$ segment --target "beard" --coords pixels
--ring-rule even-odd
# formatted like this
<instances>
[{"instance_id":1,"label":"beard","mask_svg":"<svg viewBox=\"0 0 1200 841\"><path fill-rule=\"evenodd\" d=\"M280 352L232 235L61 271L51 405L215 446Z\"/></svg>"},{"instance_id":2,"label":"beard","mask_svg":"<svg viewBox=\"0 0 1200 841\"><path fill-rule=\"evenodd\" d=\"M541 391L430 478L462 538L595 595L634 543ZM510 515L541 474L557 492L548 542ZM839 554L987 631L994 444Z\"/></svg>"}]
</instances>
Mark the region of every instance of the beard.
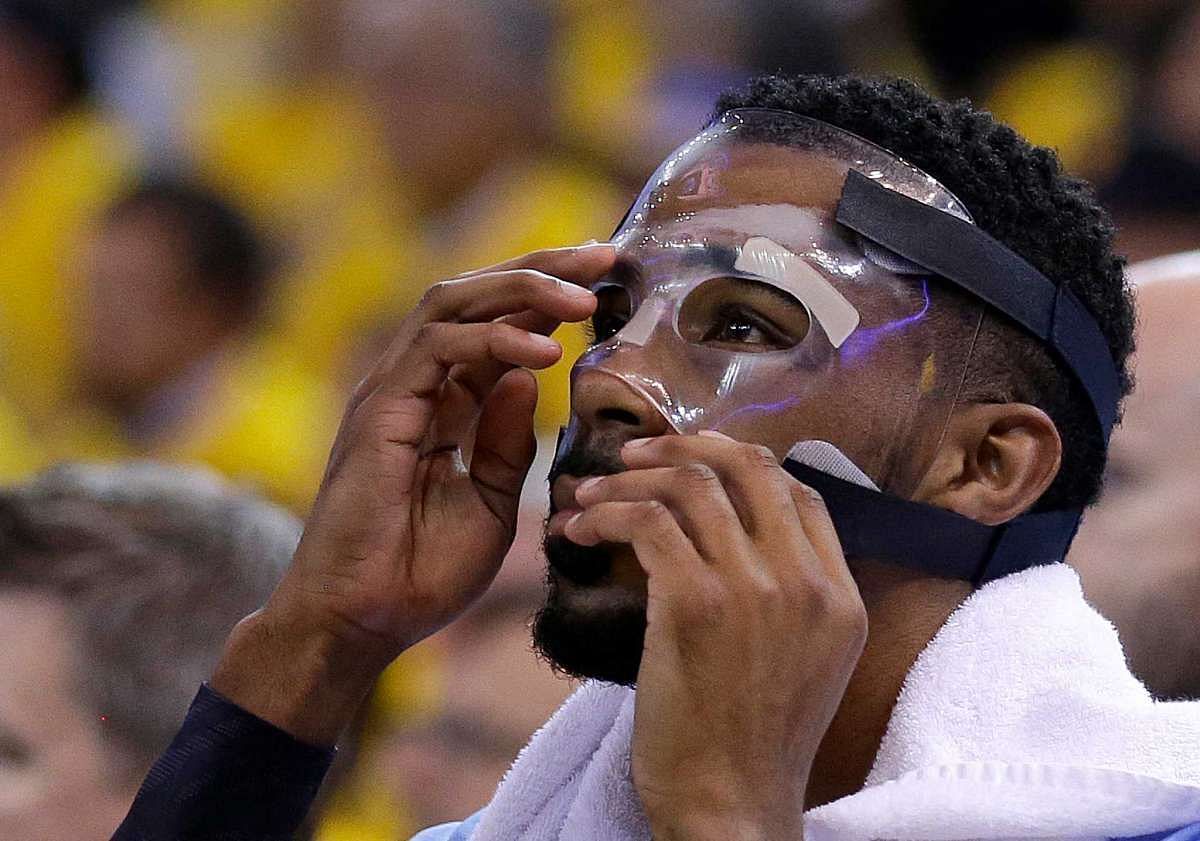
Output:
<instances>
[{"instance_id":1,"label":"beard","mask_svg":"<svg viewBox=\"0 0 1200 841\"><path fill-rule=\"evenodd\" d=\"M547 592L545 602L534 618L532 631L535 650L556 670L580 678L592 678L630 686L636 682L642 655L646 626L645 599L631 592L618 598L589 599L601 586L610 591L616 589L612 581L613 555L614 546L607 544L590 547L581 546L559 536L545 538L544 549L548 563ZM560 475L584 476L613 474L625 469L619 459L583 446L574 446L565 438L569 446L557 456L549 477L551 484Z\"/></svg>"},{"instance_id":2,"label":"beard","mask_svg":"<svg viewBox=\"0 0 1200 841\"><path fill-rule=\"evenodd\" d=\"M558 671L580 678L591 678L631 686L635 684L642 656L646 626L646 606L631 599L600 607L573 605L554 569L554 557L564 558L585 547L553 548L559 545L556 539L547 542L546 550L552 571L548 576L546 600L534 618L532 633L535 650ZM571 587L586 586L572 583Z\"/></svg>"}]
</instances>

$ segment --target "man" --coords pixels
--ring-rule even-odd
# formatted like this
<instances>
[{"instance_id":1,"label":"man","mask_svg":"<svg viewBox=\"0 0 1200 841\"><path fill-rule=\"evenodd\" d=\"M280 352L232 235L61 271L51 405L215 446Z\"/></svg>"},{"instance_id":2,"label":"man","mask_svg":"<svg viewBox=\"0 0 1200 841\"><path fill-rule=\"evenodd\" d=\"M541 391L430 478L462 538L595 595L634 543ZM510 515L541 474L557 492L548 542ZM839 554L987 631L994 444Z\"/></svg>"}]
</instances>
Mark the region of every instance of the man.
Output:
<instances>
[{"instance_id":1,"label":"man","mask_svg":"<svg viewBox=\"0 0 1200 841\"><path fill-rule=\"evenodd\" d=\"M289 572L264 609L239 625L215 674L116 837L285 837L337 738L381 668L400 651L457 616L490 582L511 536L520 485L532 455L533 379L523 368L551 365L560 349L542 336L560 322L592 318L596 344L574 367L571 423L560 441L547 528L551 592L534 630L538 646L564 670L592 678L532 741L482 813L422 838L645 838L1101 837L1165 831L1200 818L1197 709L1155 705L1126 670L1112 629L1083 603L1076 578L1060 561L1083 506L1096 495L1131 342L1132 315L1106 217L1083 185L1059 173L1054 158L965 104L940 103L905 81L767 77L718 102L719 119L660 166L610 244L536 254L436 285L352 399L310 522ZM1000 316L1036 301L1040 328ZM829 508L790 473L821 486ZM988 305L971 272L988 278ZM973 581L1002 578L972 594Z\"/></svg>"},{"instance_id":2,"label":"man","mask_svg":"<svg viewBox=\"0 0 1200 841\"><path fill-rule=\"evenodd\" d=\"M109 457L126 455L208 463L223 473L266 489L275 499L306 508L335 413L322 383L280 349L263 340L263 316L270 292L270 268L266 245L246 215L208 187L179 176L154 176L130 189L102 214L83 248L81 288L74 321L80 400L54 438L61 456ZM271 444L285 434L291 445L282 453Z\"/></svg>"},{"instance_id":3,"label":"man","mask_svg":"<svg viewBox=\"0 0 1200 841\"><path fill-rule=\"evenodd\" d=\"M1157 696L1168 698L1200 698L1200 641L1195 632L1195 615L1200 603L1200 478L1200 431L1195 423L1200 406L1200 366L1191 336L1200 320L1200 253L1192 252L1137 264L1129 272L1137 287L1139 322L1137 370L1138 387L1127 408L1122 427L1113 441L1103 496L1088 517L1071 555L1090 600L1117 625L1132 669Z\"/></svg>"},{"instance_id":4,"label":"man","mask_svg":"<svg viewBox=\"0 0 1200 841\"><path fill-rule=\"evenodd\" d=\"M27 483L0 492L0 671L0 838L36 841L107 839L128 808L140 780L174 733L194 683L209 674L219 655L220 643L240 617L263 601L277 582L298 539L299 523L288 513L234 490L206 472L139 463L110 466L63 466L41 474Z\"/></svg>"}]
</instances>

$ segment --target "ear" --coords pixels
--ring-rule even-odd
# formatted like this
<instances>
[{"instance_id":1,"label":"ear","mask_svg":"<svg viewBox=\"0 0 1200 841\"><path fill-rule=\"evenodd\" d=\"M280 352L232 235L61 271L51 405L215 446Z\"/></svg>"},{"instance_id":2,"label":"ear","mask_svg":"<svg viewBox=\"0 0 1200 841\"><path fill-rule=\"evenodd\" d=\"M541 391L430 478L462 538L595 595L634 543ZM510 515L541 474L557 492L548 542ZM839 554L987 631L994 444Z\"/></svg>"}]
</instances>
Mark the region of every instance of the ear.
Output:
<instances>
[{"instance_id":1,"label":"ear","mask_svg":"<svg viewBox=\"0 0 1200 841\"><path fill-rule=\"evenodd\" d=\"M945 508L988 525L1004 523L1027 511L1052 483L1061 465L1062 442L1054 423L1044 411L1028 404L1007 403L1003 404L971 404L955 409L929 468L914 495L915 500Z\"/></svg>"}]
</instances>

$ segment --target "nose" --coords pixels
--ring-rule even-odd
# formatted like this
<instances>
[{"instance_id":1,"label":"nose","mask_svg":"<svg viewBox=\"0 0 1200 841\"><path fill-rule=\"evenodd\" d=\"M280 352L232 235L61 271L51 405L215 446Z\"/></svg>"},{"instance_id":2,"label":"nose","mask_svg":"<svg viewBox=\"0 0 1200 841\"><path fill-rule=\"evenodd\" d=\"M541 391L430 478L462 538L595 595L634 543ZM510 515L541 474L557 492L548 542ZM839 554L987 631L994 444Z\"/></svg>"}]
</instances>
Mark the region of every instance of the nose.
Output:
<instances>
[{"instance_id":1,"label":"nose","mask_svg":"<svg viewBox=\"0 0 1200 841\"><path fill-rule=\"evenodd\" d=\"M634 382L643 383L642 388L654 388L654 381L644 376L609 364L602 366L575 369L571 392L572 413L596 435L615 438L619 443L636 438L657 436L671 432L671 426L657 406Z\"/></svg>"}]
</instances>

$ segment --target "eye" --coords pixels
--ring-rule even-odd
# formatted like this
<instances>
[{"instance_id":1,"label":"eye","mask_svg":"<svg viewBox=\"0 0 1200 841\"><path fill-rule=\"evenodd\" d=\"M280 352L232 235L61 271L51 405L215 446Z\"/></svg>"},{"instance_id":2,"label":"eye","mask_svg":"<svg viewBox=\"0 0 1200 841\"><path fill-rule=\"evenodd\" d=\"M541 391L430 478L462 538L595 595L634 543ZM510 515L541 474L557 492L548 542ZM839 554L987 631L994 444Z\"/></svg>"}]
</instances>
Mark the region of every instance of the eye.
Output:
<instances>
[{"instance_id":1,"label":"eye","mask_svg":"<svg viewBox=\"0 0 1200 841\"><path fill-rule=\"evenodd\" d=\"M706 343L721 343L768 346L772 348L791 346L791 342L784 339L777 328L762 316L738 304L730 304L720 307L701 340Z\"/></svg>"},{"instance_id":2,"label":"eye","mask_svg":"<svg viewBox=\"0 0 1200 841\"><path fill-rule=\"evenodd\" d=\"M597 298L597 306L589 323L588 336L589 346L606 341L622 329L631 317L631 302L628 290L618 285L608 284L592 289Z\"/></svg>"},{"instance_id":3,"label":"eye","mask_svg":"<svg viewBox=\"0 0 1200 841\"><path fill-rule=\"evenodd\" d=\"M809 331L810 321L807 308L797 299L777 287L746 278L724 277L706 281L691 292L682 304L677 321L679 335L691 343L729 348L741 352L762 352L792 348L801 342Z\"/></svg>"}]
</instances>

